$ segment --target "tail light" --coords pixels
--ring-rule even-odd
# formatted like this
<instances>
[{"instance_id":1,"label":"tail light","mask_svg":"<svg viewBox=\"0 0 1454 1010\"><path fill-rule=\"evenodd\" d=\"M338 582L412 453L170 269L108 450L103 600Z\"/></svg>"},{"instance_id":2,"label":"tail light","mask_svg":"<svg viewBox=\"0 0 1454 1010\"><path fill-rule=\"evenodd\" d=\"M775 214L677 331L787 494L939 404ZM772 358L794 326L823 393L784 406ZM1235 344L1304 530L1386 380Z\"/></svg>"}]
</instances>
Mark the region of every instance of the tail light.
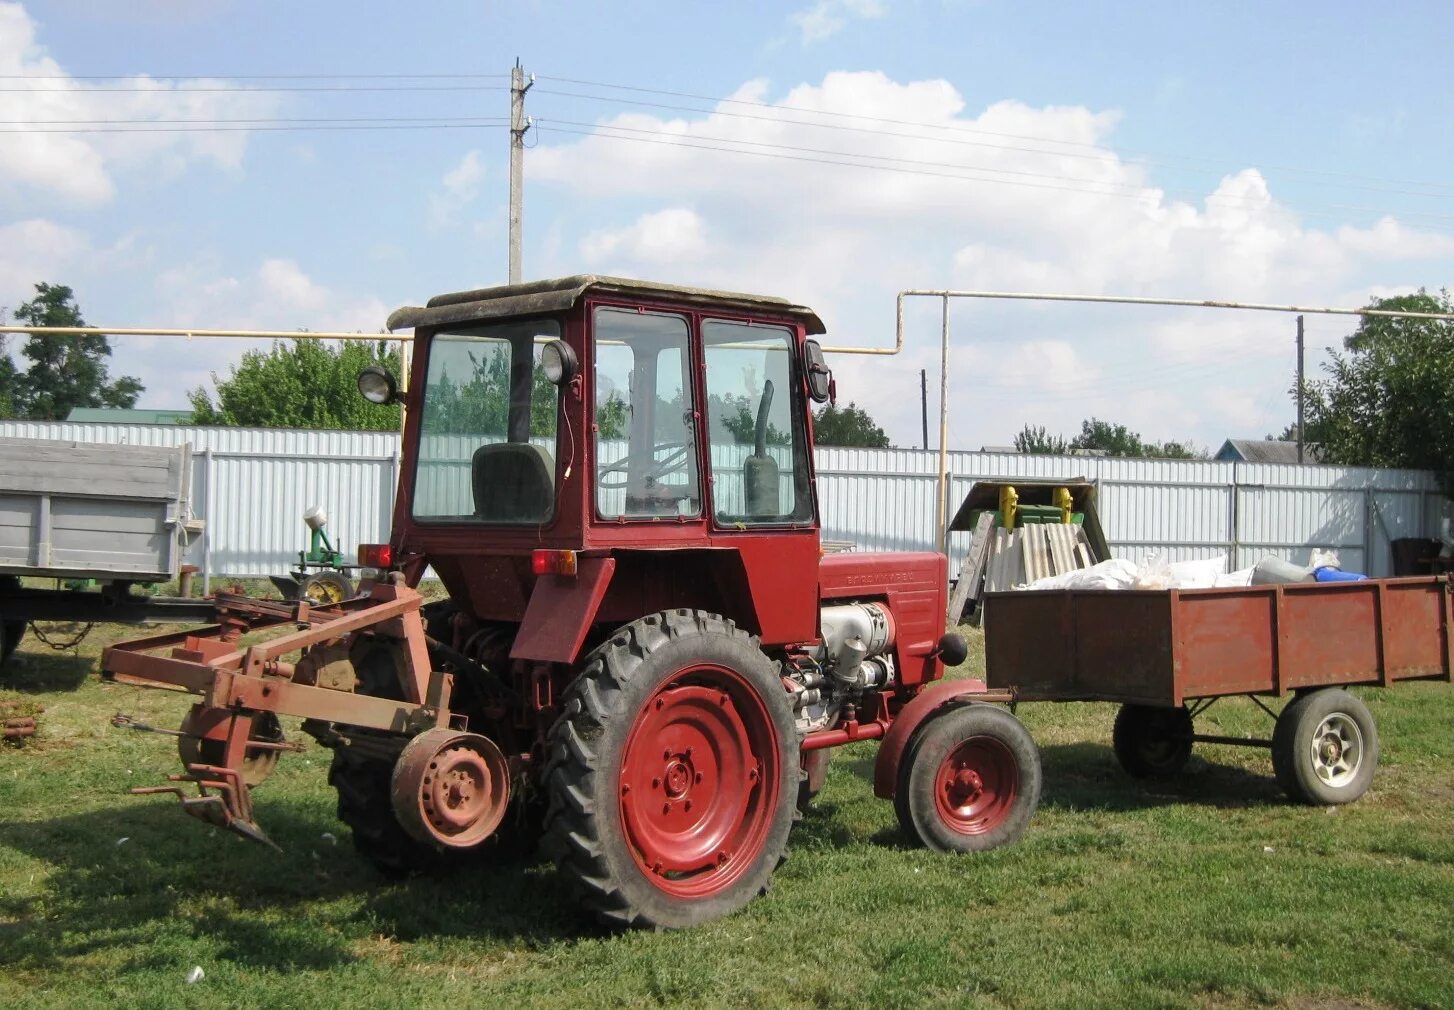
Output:
<instances>
[{"instance_id":1,"label":"tail light","mask_svg":"<svg viewBox=\"0 0 1454 1010\"><path fill-rule=\"evenodd\" d=\"M361 567L381 569L391 568L392 562L392 548L390 544L361 544L358 549L358 562Z\"/></svg>"},{"instance_id":2,"label":"tail light","mask_svg":"<svg viewBox=\"0 0 1454 1010\"><path fill-rule=\"evenodd\" d=\"M578 570L577 555L575 551L564 550L537 549L532 552L532 572L537 575L555 574L569 576L575 576Z\"/></svg>"}]
</instances>

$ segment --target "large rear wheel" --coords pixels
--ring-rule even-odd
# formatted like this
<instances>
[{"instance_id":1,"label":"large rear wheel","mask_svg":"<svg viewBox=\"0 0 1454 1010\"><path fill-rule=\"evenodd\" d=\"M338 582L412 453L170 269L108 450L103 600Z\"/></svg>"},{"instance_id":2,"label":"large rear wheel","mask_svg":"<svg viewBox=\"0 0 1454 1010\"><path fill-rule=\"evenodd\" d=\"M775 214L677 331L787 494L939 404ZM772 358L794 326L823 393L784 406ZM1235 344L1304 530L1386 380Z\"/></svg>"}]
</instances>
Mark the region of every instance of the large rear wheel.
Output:
<instances>
[{"instance_id":1,"label":"large rear wheel","mask_svg":"<svg viewBox=\"0 0 1454 1010\"><path fill-rule=\"evenodd\" d=\"M22 620L5 620L0 613L0 667L2 667L18 646L27 628L27 622ZM16 576L0 576L0 591L21 588L21 583Z\"/></svg>"},{"instance_id":2,"label":"large rear wheel","mask_svg":"<svg viewBox=\"0 0 1454 1010\"><path fill-rule=\"evenodd\" d=\"M790 703L774 667L751 637L720 616L682 609L648 616L624 627L590 655L565 698L562 715L552 729L545 776L548 801L544 843L585 904L602 920L615 926L684 927L732 913L767 889L771 875L784 857L800 781L798 743Z\"/></svg>"}]
</instances>

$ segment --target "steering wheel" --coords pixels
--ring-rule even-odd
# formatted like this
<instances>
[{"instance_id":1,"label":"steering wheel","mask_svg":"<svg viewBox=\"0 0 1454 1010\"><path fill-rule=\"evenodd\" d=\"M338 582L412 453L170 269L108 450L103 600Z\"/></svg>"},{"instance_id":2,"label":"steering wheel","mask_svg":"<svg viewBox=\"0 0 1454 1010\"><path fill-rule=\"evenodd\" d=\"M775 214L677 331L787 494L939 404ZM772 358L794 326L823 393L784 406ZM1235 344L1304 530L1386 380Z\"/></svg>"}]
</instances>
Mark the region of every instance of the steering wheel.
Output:
<instances>
[{"instance_id":1,"label":"steering wheel","mask_svg":"<svg viewBox=\"0 0 1454 1010\"><path fill-rule=\"evenodd\" d=\"M642 476L646 482L652 483L672 473L685 470L693 447L692 442L667 442L654 445L651 451L652 460ZM597 470L597 486L603 488L621 488L627 486L628 472L635 460L632 455ZM604 478L614 474L622 474L619 480L609 481Z\"/></svg>"}]
</instances>

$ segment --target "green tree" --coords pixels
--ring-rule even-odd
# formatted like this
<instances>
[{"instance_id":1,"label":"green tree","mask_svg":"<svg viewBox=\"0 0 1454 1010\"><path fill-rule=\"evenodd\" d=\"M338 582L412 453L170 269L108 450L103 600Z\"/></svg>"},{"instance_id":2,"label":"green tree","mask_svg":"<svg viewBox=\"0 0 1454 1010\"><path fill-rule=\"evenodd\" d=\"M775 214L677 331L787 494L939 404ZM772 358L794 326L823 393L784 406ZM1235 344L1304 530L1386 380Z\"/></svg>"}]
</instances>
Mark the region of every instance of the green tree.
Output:
<instances>
[{"instance_id":1,"label":"green tree","mask_svg":"<svg viewBox=\"0 0 1454 1010\"><path fill-rule=\"evenodd\" d=\"M104 334L63 335L44 333L29 333L20 354L30 362L22 374L0 348L0 412L28 419L63 421L74 407L133 407L143 387L137 378L126 376L111 381L106 361L112 353L108 339ZM17 323L41 327L81 327L86 325L70 287L43 283L35 284L36 297L16 308L13 315Z\"/></svg>"},{"instance_id":2,"label":"green tree","mask_svg":"<svg viewBox=\"0 0 1454 1010\"><path fill-rule=\"evenodd\" d=\"M850 402L847 407L840 408L830 403L814 413L814 434L816 444L822 446L840 446L886 448L890 445L887 435L865 410Z\"/></svg>"},{"instance_id":3,"label":"green tree","mask_svg":"<svg viewBox=\"0 0 1454 1010\"><path fill-rule=\"evenodd\" d=\"M1438 473L1446 494L1454 498L1454 321L1368 316L1345 341L1342 354L1330 348L1330 360L1323 366L1327 377L1305 385L1305 409L1308 417L1307 436L1318 443L1321 461L1349 465L1427 469ZM1373 300L1370 309L1454 314L1454 304L1447 289L1433 295L1422 289L1415 294Z\"/></svg>"},{"instance_id":4,"label":"green tree","mask_svg":"<svg viewBox=\"0 0 1454 1010\"><path fill-rule=\"evenodd\" d=\"M1191 443L1175 441L1157 442L1143 440L1139 434L1130 430L1126 425L1116 424L1093 417L1082 422L1082 432L1070 442L1071 450L1098 451L1110 456L1147 458L1204 459L1208 457L1207 452Z\"/></svg>"},{"instance_id":5,"label":"green tree","mask_svg":"<svg viewBox=\"0 0 1454 1010\"><path fill-rule=\"evenodd\" d=\"M1014 447L1019 452L1030 454L1065 454L1068 450L1068 444L1062 436L1050 434L1045 427L1026 424L1014 439Z\"/></svg>"},{"instance_id":6,"label":"green tree","mask_svg":"<svg viewBox=\"0 0 1454 1010\"><path fill-rule=\"evenodd\" d=\"M399 374L399 352L374 342L351 341L335 343L302 338L275 342L268 351L247 351L225 379L214 373L215 399L201 386L190 392L193 424L291 428L332 428L362 430L398 430L401 410L397 405L377 405L364 400L357 390L357 375L365 365L380 364Z\"/></svg>"}]
</instances>

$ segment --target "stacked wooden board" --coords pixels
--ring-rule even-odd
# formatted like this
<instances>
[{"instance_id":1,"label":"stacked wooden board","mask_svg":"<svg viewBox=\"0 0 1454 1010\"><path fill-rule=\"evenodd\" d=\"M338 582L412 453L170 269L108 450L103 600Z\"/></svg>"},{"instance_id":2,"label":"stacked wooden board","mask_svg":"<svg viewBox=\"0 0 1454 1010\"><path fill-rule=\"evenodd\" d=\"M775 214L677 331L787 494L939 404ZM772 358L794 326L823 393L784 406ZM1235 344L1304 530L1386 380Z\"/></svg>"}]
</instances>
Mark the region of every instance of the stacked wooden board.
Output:
<instances>
[{"instance_id":1,"label":"stacked wooden board","mask_svg":"<svg viewBox=\"0 0 1454 1010\"><path fill-rule=\"evenodd\" d=\"M994 525L994 515L987 513L980 517L951 599L949 615L950 624L959 623L968 608L985 593L1010 590L1041 578L1091 566L1099 561L1083 526L1076 524L1032 524L1013 529L1005 529Z\"/></svg>"}]
</instances>

